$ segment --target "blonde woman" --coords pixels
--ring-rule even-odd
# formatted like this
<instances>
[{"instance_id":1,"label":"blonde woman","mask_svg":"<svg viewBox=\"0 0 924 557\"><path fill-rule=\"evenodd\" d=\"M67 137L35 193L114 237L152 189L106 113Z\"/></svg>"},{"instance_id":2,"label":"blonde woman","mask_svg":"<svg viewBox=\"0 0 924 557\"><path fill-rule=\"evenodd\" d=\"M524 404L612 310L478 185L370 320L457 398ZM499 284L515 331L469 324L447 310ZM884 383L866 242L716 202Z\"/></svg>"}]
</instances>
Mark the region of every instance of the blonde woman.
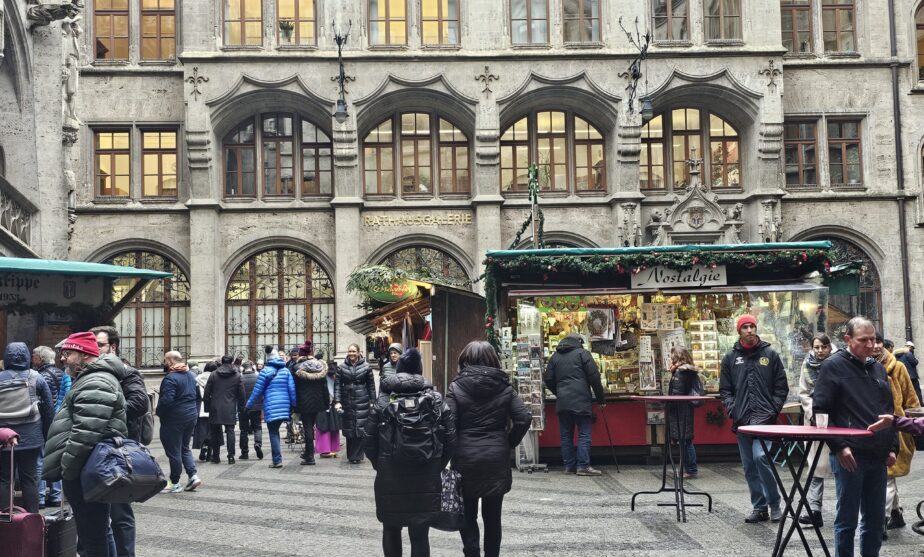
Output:
<instances>
[{"instance_id":1,"label":"blonde woman","mask_svg":"<svg viewBox=\"0 0 924 557\"><path fill-rule=\"evenodd\" d=\"M698 474L695 449L693 445L693 407L690 403L685 405L670 405L668 420L671 438L678 441L683 455L684 478L696 478ZM694 364L690 351L684 347L676 346L671 350L670 359L670 370L672 375L670 380L668 394L681 396L701 394L701 384L699 376L699 370ZM681 431L681 422L683 426L683 431ZM680 412L679 416L673 413Z\"/></svg>"}]
</instances>

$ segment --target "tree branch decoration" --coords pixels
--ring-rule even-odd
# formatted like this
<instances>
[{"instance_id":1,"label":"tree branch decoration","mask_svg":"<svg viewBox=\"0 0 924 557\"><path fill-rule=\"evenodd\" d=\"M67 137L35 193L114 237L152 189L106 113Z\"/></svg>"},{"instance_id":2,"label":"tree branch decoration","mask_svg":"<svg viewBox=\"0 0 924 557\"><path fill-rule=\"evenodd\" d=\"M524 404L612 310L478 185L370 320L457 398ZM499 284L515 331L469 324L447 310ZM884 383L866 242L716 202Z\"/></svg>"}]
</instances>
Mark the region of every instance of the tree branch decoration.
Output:
<instances>
[{"instance_id":1,"label":"tree branch decoration","mask_svg":"<svg viewBox=\"0 0 924 557\"><path fill-rule=\"evenodd\" d=\"M544 214L539 204L539 193L538 166L534 163L528 168L528 198L532 207L538 207L538 232L537 239L539 248L545 248L543 237L544 235ZM527 219L523 222L508 249L515 249L521 243L523 234L531 224L533 219L533 212L531 211Z\"/></svg>"}]
</instances>

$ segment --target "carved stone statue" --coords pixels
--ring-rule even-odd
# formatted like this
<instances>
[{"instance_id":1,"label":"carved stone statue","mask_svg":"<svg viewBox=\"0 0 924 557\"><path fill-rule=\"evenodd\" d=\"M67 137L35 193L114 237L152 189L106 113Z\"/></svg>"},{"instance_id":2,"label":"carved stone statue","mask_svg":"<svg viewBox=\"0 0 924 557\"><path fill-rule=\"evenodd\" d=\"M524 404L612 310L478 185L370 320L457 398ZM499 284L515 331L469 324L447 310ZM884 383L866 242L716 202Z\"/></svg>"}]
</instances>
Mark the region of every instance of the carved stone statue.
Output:
<instances>
[{"instance_id":1,"label":"carved stone statue","mask_svg":"<svg viewBox=\"0 0 924 557\"><path fill-rule=\"evenodd\" d=\"M728 220L733 221L740 221L742 217L743 211L743 204L739 202L740 203L736 203L734 207L730 209L726 208L725 211Z\"/></svg>"},{"instance_id":2,"label":"carved stone statue","mask_svg":"<svg viewBox=\"0 0 924 557\"><path fill-rule=\"evenodd\" d=\"M42 26L47 26L53 21L65 19L74 19L80 12L84 6L81 0L71 0L71 3L53 4L40 4L30 7L27 12L27 19L32 22L30 26L30 30Z\"/></svg>"},{"instance_id":3,"label":"carved stone statue","mask_svg":"<svg viewBox=\"0 0 924 557\"><path fill-rule=\"evenodd\" d=\"M62 21L62 32L67 38L64 65L62 72L63 98L63 107L65 119L65 130L79 128L80 121L76 114L75 110L79 81L79 69L81 57L80 38L82 31L79 23L81 18L78 16L70 20Z\"/></svg>"}]
</instances>

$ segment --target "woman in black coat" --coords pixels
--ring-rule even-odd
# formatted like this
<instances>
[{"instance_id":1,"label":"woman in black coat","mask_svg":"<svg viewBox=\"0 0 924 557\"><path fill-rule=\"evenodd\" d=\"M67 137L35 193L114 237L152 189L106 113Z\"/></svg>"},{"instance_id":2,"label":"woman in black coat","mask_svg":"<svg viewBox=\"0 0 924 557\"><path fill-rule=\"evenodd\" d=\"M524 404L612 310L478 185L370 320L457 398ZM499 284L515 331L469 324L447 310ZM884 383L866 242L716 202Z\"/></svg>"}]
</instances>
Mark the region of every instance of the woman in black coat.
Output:
<instances>
[{"instance_id":1,"label":"woman in black coat","mask_svg":"<svg viewBox=\"0 0 924 557\"><path fill-rule=\"evenodd\" d=\"M512 478L510 460L510 450L518 445L529 429L531 422L531 414L509 383L508 373L500 369L500 361L493 347L485 341L473 341L464 348L459 357L459 374L449 387L446 400L456 416L457 446L451 467L461 473L465 515L465 524L460 532L465 557L480 556L480 536L477 520L478 503L481 498L481 514L485 526L484 543L484 557L499 556L502 535L501 519L503 496L511 490Z\"/></svg>"},{"instance_id":2,"label":"woman in black coat","mask_svg":"<svg viewBox=\"0 0 924 557\"><path fill-rule=\"evenodd\" d=\"M211 432L211 462L220 464L220 441L224 430L227 447L227 456L229 464L234 464L235 430L239 415L243 415L245 403L243 383L241 375L233 364L233 357L224 355L221 360L221 364L209 377L203 397L203 404L209 414L209 421Z\"/></svg>"},{"instance_id":3,"label":"woman in black coat","mask_svg":"<svg viewBox=\"0 0 924 557\"><path fill-rule=\"evenodd\" d=\"M452 411L442 397L422 375L421 353L411 347L399 359L396 374L386 377L381 383L381 392L365 425L365 451L377 473L374 486L377 518L383 525L383 557L400 557L402 553L402 527L408 527L412 557L429 557L429 527L440 516L442 492L441 472L453 455L456 442L455 419ZM438 421L433 419L434 427L429 433L434 434L441 444L441 450L435 450L425 462L405 462L393 450L394 421L385 418L385 412L394 397L427 397L435 410L439 409Z\"/></svg>"},{"instance_id":4,"label":"woman in black coat","mask_svg":"<svg viewBox=\"0 0 924 557\"><path fill-rule=\"evenodd\" d=\"M375 397L375 384L372 370L362 355L360 347L356 344L351 344L348 348L347 357L339 367L334 386L334 404L337 411L342 411L343 417L342 431L346 440L347 457L351 464L358 464L363 458L363 450L362 439L364 435L364 427L369 414L370 406Z\"/></svg>"},{"instance_id":5,"label":"woman in black coat","mask_svg":"<svg viewBox=\"0 0 924 557\"><path fill-rule=\"evenodd\" d=\"M684 478L695 478L698 473L695 449L692 442L693 436L693 404L669 405L669 414L667 418L672 440L678 441L683 452ZM677 346L671 350L671 363L670 370L672 374L668 389L668 395L690 395L701 394L694 391L694 387L699 380L699 370L694 364L689 350L683 347ZM683 426L681 431L681 421Z\"/></svg>"}]
</instances>

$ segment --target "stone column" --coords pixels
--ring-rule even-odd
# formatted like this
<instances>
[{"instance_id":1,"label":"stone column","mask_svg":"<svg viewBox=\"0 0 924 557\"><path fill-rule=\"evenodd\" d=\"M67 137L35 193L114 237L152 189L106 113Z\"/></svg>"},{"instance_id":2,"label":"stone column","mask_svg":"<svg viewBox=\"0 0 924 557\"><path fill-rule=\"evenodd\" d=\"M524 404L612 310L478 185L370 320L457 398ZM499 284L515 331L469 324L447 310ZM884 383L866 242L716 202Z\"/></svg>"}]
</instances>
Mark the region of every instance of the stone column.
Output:
<instances>
[{"instance_id":1,"label":"stone column","mask_svg":"<svg viewBox=\"0 0 924 557\"><path fill-rule=\"evenodd\" d=\"M347 292L346 284L349 275L362 261L359 248L361 240L362 179L358 162L358 143L354 109L350 109L350 118L342 124L333 123L334 172L335 196L331 203L334 210L334 224L335 234L333 256L335 266L332 279L334 283L336 302L335 308L336 330L336 355L338 359L345 356L348 345L355 342L364 348L364 338L350 329L345 323L360 316L362 312L356 307L360 302L359 296Z\"/></svg>"},{"instance_id":2,"label":"stone column","mask_svg":"<svg viewBox=\"0 0 924 557\"><path fill-rule=\"evenodd\" d=\"M475 165L472 182L474 221L476 228L475 252L472 258L475 263L475 275L480 275L483 271L482 263L487 251L507 248L501 235L501 205L504 199L500 194L499 112L489 80L484 85L483 97L479 103L476 115L476 131L474 140L475 154ZM475 286L475 290L483 294L483 284L479 282ZM490 72L486 66L484 75L491 76Z\"/></svg>"}]
</instances>

